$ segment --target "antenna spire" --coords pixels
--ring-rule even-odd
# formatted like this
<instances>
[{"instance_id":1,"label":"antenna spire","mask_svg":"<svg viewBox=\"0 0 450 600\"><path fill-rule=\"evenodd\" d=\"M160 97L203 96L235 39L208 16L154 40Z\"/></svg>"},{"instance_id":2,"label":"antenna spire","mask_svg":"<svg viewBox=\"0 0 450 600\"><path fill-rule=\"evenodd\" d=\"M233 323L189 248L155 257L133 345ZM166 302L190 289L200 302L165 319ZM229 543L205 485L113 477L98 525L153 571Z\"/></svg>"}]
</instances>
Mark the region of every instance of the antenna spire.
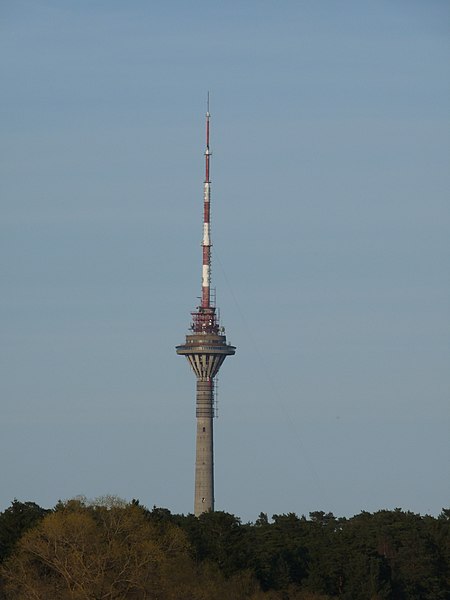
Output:
<instances>
[{"instance_id":1,"label":"antenna spire","mask_svg":"<svg viewBox=\"0 0 450 600\"><path fill-rule=\"evenodd\" d=\"M211 249L210 226L210 159L211 153L209 148L210 128L209 95L208 90L207 99L206 126L205 172L204 191L204 209L202 251L203 256L202 271L202 297L201 306L204 308L210 308L210 302L211 260Z\"/></svg>"}]
</instances>

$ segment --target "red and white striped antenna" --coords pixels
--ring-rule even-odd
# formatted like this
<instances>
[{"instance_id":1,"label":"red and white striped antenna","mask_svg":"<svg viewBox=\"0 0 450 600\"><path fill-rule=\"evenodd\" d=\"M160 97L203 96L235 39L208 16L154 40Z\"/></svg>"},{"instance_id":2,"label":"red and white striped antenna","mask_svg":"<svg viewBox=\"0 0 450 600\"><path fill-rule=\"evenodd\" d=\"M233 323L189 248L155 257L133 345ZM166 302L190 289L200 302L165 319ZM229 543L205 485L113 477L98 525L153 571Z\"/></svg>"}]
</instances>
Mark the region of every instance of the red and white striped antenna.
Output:
<instances>
[{"instance_id":1,"label":"red and white striped antenna","mask_svg":"<svg viewBox=\"0 0 450 600\"><path fill-rule=\"evenodd\" d=\"M211 266L211 246L210 219L210 158L211 154L209 146L210 121L209 102L209 91L207 97L206 128L205 170L204 193L204 209L202 251L203 256L202 271L202 295L201 306L204 308L210 308L210 302Z\"/></svg>"},{"instance_id":2,"label":"red and white striped antenna","mask_svg":"<svg viewBox=\"0 0 450 600\"><path fill-rule=\"evenodd\" d=\"M211 195L210 166L210 158L212 154L210 148L210 122L209 99L209 91L207 97L206 128L205 171L203 205L203 227L202 250L202 285L201 302L196 311L191 313L193 320L191 330L197 333L205 333L218 334L220 327L215 305L215 297L212 298L211 289L211 221L210 217Z\"/></svg>"}]
</instances>

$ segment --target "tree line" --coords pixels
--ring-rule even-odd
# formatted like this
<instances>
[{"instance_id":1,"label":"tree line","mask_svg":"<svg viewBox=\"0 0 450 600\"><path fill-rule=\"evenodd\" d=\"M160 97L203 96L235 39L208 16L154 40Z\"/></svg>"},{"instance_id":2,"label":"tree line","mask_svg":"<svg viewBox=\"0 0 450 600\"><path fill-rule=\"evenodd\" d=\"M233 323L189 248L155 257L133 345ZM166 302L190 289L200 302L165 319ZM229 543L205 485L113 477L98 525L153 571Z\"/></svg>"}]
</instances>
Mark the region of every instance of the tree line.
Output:
<instances>
[{"instance_id":1,"label":"tree line","mask_svg":"<svg viewBox=\"0 0 450 600\"><path fill-rule=\"evenodd\" d=\"M444 509L438 517L424 516L400 509L361 513L351 518L337 518L332 513L312 512L308 518L291 513L269 517L262 512L254 523L242 523L238 517L224 512L205 513L199 517L173 514L165 508L147 509L136 500L126 502L114 497L105 497L92 502L79 498L58 503L53 509L45 509L32 502L14 501L0 516L0 598L7 600L330 600L450 600L450 509Z\"/></svg>"}]
</instances>

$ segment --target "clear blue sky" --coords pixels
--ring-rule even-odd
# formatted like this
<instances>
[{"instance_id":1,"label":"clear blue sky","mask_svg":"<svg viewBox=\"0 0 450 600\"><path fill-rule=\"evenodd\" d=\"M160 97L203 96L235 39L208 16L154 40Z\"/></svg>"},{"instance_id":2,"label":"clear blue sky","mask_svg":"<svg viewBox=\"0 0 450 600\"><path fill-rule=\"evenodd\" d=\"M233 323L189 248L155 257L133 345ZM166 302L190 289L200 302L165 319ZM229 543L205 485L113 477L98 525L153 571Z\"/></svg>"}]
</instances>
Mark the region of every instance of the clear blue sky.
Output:
<instances>
[{"instance_id":1,"label":"clear blue sky","mask_svg":"<svg viewBox=\"0 0 450 600\"><path fill-rule=\"evenodd\" d=\"M214 279L223 323L238 352L222 366L219 384L220 417L216 422L216 507L253 521L259 514L324 510L340 516L395 507L437 515L450 499L449 254L449 4L445 1L242 1L216 2L4 0L0 8L0 192L1 319L0 370L0 510L15 497L52 507L59 498L113 494L185 513L193 510L195 411L195 378L174 347L183 341L200 289L205 92L211 91Z\"/></svg>"}]
</instances>

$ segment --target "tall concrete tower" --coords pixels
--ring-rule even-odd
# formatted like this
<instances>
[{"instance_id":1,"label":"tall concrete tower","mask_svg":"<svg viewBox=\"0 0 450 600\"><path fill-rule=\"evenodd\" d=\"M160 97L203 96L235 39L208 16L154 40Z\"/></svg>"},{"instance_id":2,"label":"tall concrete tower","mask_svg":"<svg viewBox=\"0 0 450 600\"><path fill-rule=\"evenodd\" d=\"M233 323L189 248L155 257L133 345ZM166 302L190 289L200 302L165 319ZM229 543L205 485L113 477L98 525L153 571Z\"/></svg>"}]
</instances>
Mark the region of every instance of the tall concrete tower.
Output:
<instances>
[{"instance_id":1,"label":"tall concrete tower","mask_svg":"<svg viewBox=\"0 0 450 600\"><path fill-rule=\"evenodd\" d=\"M204 512L214 510L214 474L213 451L213 419L215 415L215 379L226 356L235 355L235 348L226 342L225 330L220 325L215 305L215 293L213 302L210 286L211 280L211 250L210 213L211 198L209 133L210 117L208 96L206 120L205 180L204 185L202 259L202 288L201 303L192 314L192 323L185 344L176 347L177 354L186 356L197 378L196 407L197 430L196 443L195 486L194 513L197 517Z\"/></svg>"}]
</instances>

